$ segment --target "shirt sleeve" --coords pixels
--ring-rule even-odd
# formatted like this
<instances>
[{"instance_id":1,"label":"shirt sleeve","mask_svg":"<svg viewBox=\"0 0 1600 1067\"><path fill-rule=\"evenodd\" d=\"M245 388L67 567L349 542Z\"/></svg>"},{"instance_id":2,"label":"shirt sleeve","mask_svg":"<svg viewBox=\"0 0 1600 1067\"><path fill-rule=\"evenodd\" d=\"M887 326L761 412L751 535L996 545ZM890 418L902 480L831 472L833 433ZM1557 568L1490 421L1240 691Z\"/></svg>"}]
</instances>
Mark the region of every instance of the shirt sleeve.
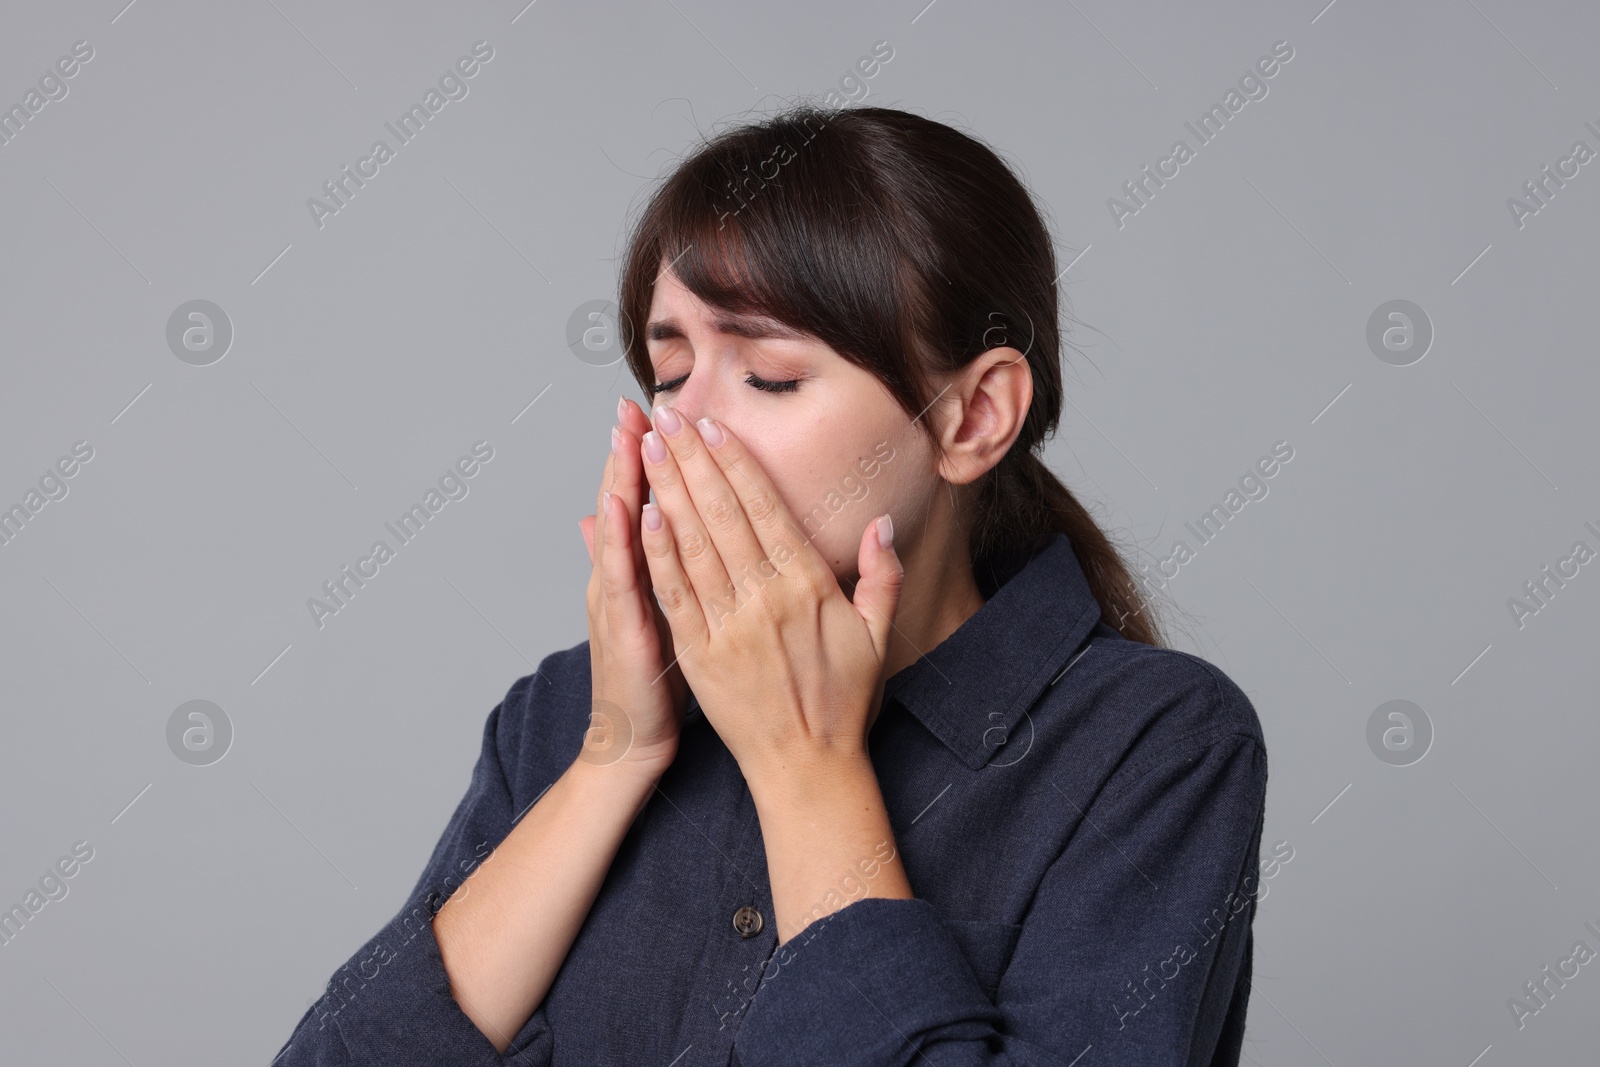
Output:
<instances>
[{"instance_id":1,"label":"shirt sleeve","mask_svg":"<svg viewBox=\"0 0 1600 1067\"><path fill-rule=\"evenodd\" d=\"M517 816L499 752L518 750L506 742L510 719L526 720L525 710L537 716L540 693L550 693L550 686L536 674L521 678L489 714L470 783L403 907L332 975L322 996L306 1011L271 1067L446 1067L550 1067L553 1047L542 1003L502 1055L455 1002L432 925L433 915L510 831ZM542 673L553 661L548 657L540 667Z\"/></svg>"},{"instance_id":2,"label":"shirt sleeve","mask_svg":"<svg viewBox=\"0 0 1600 1067\"><path fill-rule=\"evenodd\" d=\"M1256 735L1211 731L1113 777L1086 813L1068 796L1061 806L1078 824L1039 886L991 1000L932 903L922 899L862 898L817 921L779 948L735 1041L744 1067L817 1065L867 1067L1005 1064L1020 1067L1082 1063L1103 1067L1172 1067L1237 1063L1248 988L1267 768L1265 749Z\"/></svg>"}]
</instances>

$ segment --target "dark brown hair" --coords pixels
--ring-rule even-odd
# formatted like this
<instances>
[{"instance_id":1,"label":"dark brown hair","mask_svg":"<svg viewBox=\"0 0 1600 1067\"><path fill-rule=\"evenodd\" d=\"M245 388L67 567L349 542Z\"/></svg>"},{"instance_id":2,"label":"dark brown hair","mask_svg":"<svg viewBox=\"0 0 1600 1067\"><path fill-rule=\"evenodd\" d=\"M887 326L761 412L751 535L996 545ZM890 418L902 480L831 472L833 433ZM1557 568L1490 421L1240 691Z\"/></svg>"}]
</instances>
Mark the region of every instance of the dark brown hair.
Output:
<instances>
[{"instance_id":1,"label":"dark brown hair","mask_svg":"<svg viewBox=\"0 0 1600 1067\"><path fill-rule=\"evenodd\" d=\"M1160 625L1117 548L1085 508L1035 453L1059 422L1063 399L1056 257L1048 231L1027 189L993 150L960 130L904 111L877 107L829 109L803 103L763 121L734 127L707 140L675 168L651 197L632 233L620 279L619 330L629 367L648 394L655 377L642 331L663 262L703 302L731 313L762 314L811 334L882 381L910 419L929 409L939 392L935 376L959 369L988 349L1008 345L1026 354L1034 394L1023 425L1006 456L971 485L969 557L975 566L995 552L1033 552L1065 532L1107 623L1130 640L1161 646Z\"/></svg>"}]
</instances>

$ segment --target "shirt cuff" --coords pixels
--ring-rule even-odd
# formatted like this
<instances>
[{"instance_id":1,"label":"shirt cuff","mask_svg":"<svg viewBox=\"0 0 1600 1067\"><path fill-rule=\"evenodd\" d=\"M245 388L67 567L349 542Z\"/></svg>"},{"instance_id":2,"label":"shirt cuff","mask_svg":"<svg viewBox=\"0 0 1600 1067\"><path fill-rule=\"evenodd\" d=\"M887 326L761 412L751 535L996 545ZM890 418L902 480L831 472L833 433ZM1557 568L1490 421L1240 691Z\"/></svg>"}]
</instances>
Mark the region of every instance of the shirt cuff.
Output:
<instances>
[{"instance_id":1,"label":"shirt cuff","mask_svg":"<svg viewBox=\"0 0 1600 1067\"><path fill-rule=\"evenodd\" d=\"M334 976L307 1027L336 1027L355 1064L380 1064L384 1067L437 1067L445 1063L457 1067L548 1067L552 1059L552 1040L542 1004L513 1039L503 1056L455 1002L432 925L433 912L420 900L416 900L375 934Z\"/></svg>"},{"instance_id":2,"label":"shirt cuff","mask_svg":"<svg viewBox=\"0 0 1600 1067\"><path fill-rule=\"evenodd\" d=\"M830 1067L905 1062L908 1048L925 1053L930 1041L979 1042L994 1033L1004 1017L984 992L960 947L929 901L919 898L866 898L853 902L808 926L773 953L734 1043L745 1065L815 1065Z\"/></svg>"}]
</instances>

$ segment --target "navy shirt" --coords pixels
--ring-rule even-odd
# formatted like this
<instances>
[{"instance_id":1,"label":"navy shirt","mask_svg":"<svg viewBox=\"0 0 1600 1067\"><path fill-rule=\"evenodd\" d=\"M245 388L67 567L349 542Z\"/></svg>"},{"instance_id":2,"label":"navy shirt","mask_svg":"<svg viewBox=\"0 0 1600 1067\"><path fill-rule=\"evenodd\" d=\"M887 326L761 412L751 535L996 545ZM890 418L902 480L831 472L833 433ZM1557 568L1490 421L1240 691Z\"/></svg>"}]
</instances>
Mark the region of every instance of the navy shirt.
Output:
<instances>
[{"instance_id":1,"label":"navy shirt","mask_svg":"<svg viewBox=\"0 0 1600 1067\"><path fill-rule=\"evenodd\" d=\"M274 1067L643 1064L659 1067L887 1067L891 1065L1236 1065L1248 999L1267 763L1260 723L1247 696L1205 659L1124 639L1104 622L1067 538L1059 534L1042 551L995 556L975 569L986 603L943 642L890 678L868 745L914 899L865 898L859 883L842 878L837 909L778 946L758 812L736 762L692 700L676 757L625 837L593 906L547 996L502 1056L453 1001L430 917L578 755L590 720L589 642L549 655L489 713L472 781L403 908L350 958L299 1022Z\"/></svg>"}]
</instances>

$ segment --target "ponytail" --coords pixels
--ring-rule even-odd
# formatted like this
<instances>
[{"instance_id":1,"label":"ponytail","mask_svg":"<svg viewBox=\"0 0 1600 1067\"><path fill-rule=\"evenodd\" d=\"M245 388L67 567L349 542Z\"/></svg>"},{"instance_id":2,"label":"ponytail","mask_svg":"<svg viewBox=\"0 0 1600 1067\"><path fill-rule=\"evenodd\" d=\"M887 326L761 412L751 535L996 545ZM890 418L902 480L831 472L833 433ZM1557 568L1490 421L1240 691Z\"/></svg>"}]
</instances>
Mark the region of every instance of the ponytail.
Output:
<instances>
[{"instance_id":1,"label":"ponytail","mask_svg":"<svg viewBox=\"0 0 1600 1067\"><path fill-rule=\"evenodd\" d=\"M1021 447L1020 439L996 467L987 473L978 491L969 552L974 561L1002 550L1038 551L1058 533L1065 533L1105 622L1127 639L1158 647L1166 645L1150 600L1138 586L1118 549L1084 506L1032 450Z\"/></svg>"}]
</instances>

